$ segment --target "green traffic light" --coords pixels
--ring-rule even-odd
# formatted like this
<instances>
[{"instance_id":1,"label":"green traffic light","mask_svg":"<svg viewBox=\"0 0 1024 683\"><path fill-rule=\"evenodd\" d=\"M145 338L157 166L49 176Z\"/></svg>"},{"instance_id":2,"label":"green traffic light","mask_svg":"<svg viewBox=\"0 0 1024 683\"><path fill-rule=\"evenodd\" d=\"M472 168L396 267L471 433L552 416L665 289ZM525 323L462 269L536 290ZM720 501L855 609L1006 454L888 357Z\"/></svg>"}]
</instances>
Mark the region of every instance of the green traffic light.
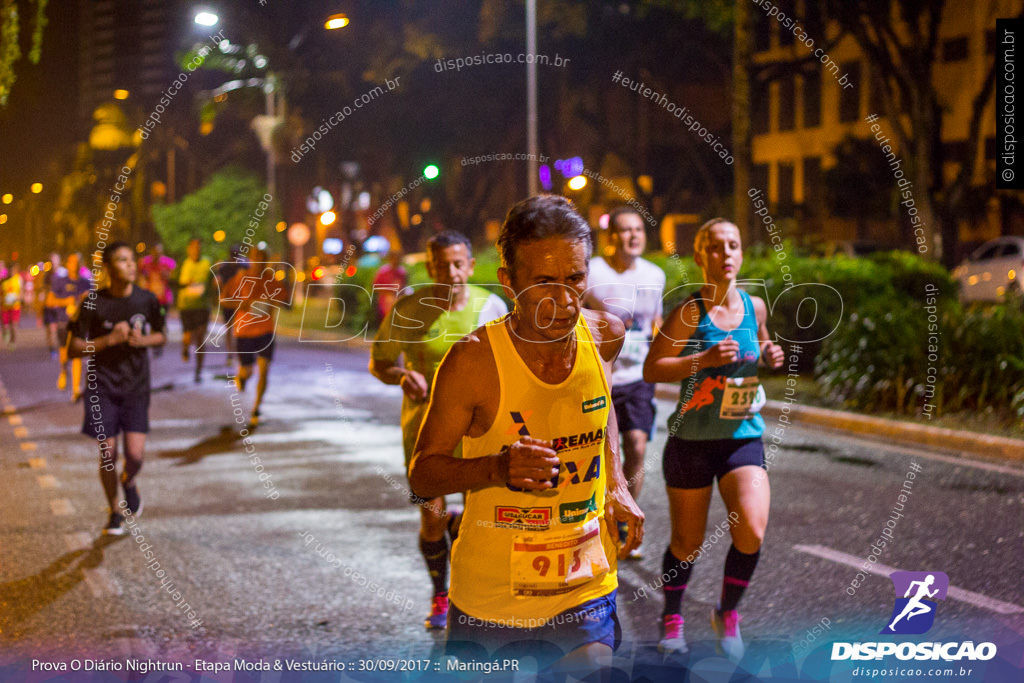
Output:
<instances>
[{"instance_id":1,"label":"green traffic light","mask_svg":"<svg viewBox=\"0 0 1024 683\"><path fill-rule=\"evenodd\" d=\"M429 164L424 168L423 173L424 177L431 180L437 178L439 175L439 167L434 164Z\"/></svg>"}]
</instances>

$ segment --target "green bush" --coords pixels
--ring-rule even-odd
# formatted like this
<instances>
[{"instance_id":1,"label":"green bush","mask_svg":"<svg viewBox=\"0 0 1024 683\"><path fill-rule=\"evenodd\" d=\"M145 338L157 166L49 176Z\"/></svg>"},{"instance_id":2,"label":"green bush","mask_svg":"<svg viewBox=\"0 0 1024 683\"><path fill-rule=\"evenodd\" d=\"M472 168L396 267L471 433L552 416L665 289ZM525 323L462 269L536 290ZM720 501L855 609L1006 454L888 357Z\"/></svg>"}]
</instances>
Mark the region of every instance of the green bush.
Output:
<instances>
[{"instance_id":1,"label":"green bush","mask_svg":"<svg viewBox=\"0 0 1024 683\"><path fill-rule=\"evenodd\" d=\"M856 312L826 341L815 368L818 381L837 404L876 411L890 411L900 414L921 410L927 403L934 414L963 410L1024 411L1024 313L1012 305L977 307L964 311L954 298L938 299L932 319L922 299L911 305L901 301L891 305L881 301Z\"/></svg>"}]
</instances>

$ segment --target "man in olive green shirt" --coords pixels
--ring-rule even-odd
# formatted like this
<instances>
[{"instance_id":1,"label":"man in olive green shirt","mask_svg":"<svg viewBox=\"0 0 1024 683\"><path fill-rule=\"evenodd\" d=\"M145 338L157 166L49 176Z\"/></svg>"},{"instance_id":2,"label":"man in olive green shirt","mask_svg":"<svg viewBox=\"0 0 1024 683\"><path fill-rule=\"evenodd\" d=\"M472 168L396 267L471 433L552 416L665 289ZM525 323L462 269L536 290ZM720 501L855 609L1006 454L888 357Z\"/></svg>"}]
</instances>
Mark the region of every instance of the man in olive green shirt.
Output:
<instances>
[{"instance_id":1,"label":"man in olive green shirt","mask_svg":"<svg viewBox=\"0 0 1024 683\"><path fill-rule=\"evenodd\" d=\"M410 294L398 298L376 335L371 351L370 372L384 383L401 385L404 393L401 418L406 472L410 463L420 425L426 413L434 373L448 349L461 338L482 325L506 314L507 307L501 297L482 287L467 284L475 265L469 239L456 231L446 230L432 237L427 246L427 271L436 284L421 286ZM427 629L442 629L446 627L448 607L447 586L449 546L445 533L451 527L452 541L457 533L457 520L446 510L444 497L424 500L409 491L410 501L421 508L420 548L432 579L434 594L431 613L424 622Z\"/></svg>"}]
</instances>

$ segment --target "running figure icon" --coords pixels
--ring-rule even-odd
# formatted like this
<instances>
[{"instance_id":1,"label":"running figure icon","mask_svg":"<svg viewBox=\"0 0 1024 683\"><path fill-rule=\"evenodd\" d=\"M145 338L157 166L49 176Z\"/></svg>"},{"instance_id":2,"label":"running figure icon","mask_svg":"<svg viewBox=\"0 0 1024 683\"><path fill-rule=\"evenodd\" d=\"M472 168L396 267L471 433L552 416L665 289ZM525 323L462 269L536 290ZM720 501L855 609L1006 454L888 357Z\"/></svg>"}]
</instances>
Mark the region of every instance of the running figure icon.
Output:
<instances>
[{"instance_id":1,"label":"running figure icon","mask_svg":"<svg viewBox=\"0 0 1024 683\"><path fill-rule=\"evenodd\" d=\"M949 578L945 573L937 571L918 572L904 571L896 571L889 576L893 582L895 594L895 602L888 625L879 633L886 634L922 634L928 631L933 625L937 609L938 601L944 600L949 589Z\"/></svg>"},{"instance_id":2,"label":"running figure icon","mask_svg":"<svg viewBox=\"0 0 1024 683\"><path fill-rule=\"evenodd\" d=\"M932 591L927 590L934 583L935 579L934 574L930 574L922 581L912 581L903 597L910 598L905 607L893 621L888 626L889 630L894 630L895 624L905 617L907 621L915 616L928 613L934 610L934 606L932 606L922 603L922 598L927 597L932 598L939 592L938 588ZM918 587L915 595L911 598L911 593L916 585Z\"/></svg>"}]
</instances>

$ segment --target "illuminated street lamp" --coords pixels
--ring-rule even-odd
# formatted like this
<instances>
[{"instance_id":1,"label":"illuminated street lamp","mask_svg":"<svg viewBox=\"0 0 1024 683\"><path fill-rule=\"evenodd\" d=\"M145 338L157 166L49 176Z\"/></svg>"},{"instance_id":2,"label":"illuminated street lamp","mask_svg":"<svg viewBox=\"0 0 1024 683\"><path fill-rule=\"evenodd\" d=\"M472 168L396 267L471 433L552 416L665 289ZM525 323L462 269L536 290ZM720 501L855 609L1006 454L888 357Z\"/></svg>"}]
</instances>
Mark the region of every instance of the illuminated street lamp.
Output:
<instances>
[{"instance_id":1,"label":"illuminated street lamp","mask_svg":"<svg viewBox=\"0 0 1024 683\"><path fill-rule=\"evenodd\" d=\"M2 197L2 202L5 204L11 204L13 201L13 194L9 193L5 193Z\"/></svg>"},{"instance_id":2,"label":"illuminated street lamp","mask_svg":"<svg viewBox=\"0 0 1024 683\"><path fill-rule=\"evenodd\" d=\"M343 12L329 16L324 25L325 29L332 30L343 28L349 24L349 19Z\"/></svg>"},{"instance_id":3,"label":"illuminated street lamp","mask_svg":"<svg viewBox=\"0 0 1024 683\"><path fill-rule=\"evenodd\" d=\"M194 20L195 23L202 26L211 27L217 24L220 18L216 14L206 11L201 11L196 13Z\"/></svg>"},{"instance_id":4,"label":"illuminated street lamp","mask_svg":"<svg viewBox=\"0 0 1024 683\"><path fill-rule=\"evenodd\" d=\"M36 182L31 185L30 189L32 193L37 194L41 193L43 188L42 183Z\"/></svg>"},{"instance_id":5,"label":"illuminated street lamp","mask_svg":"<svg viewBox=\"0 0 1024 683\"><path fill-rule=\"evenodd\" d=\"M322 225L327 226L331 225L335 222L337 217L335 211L327 211L320 215L320 221Z\"/></svg>"}]
</instances>

